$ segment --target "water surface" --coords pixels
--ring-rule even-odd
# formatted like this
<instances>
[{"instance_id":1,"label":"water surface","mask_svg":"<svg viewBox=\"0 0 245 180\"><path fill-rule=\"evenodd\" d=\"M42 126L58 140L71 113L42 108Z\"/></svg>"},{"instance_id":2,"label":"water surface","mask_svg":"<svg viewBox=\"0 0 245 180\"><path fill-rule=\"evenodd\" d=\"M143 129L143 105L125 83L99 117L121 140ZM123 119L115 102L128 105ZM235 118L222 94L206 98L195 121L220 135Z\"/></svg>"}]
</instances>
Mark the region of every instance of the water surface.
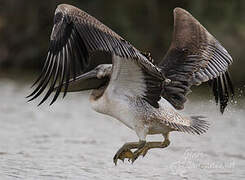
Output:
<instances>
[{"instance_id":1,"label":"water surface","mask_svg":"<svg viewBox=\"0 0 245 180\"><path fill-rule=\"evenodd\" d=\"M69 94L64 100L59 100L51 107L46 103L40 107L36 107L38 102L27 103L25 97L30 91L28 83L18 82L7 79L0 79L0 90L1 94L0 113L0 179L51 180L70 179L74 180L79 179L85 180L90 179L116 180L121 179L132 179L136 180L145 179L174 179L245 179L245 145L244 141L245 137L245 112L243 108L245 104L241 99L229 107L222 117L219 112L213 101L206 97L193 94L186 106L185 111L191 114L202 115L207 116L212 126L206 134L198 136L175 132L170 135L171 145L165 149L156 149L152 150L143 158L140 157L133 165L127 162L123 163L120 161L116 167L112 161L114 154L123 143L130 141L138 141L137 137L135 133L119 122L109 117L97 113L91 110L88 100L88 92L82 93ZM148 140L161 140L162 137L157 135L148 137Z\"/></svg>"}]
</instances>

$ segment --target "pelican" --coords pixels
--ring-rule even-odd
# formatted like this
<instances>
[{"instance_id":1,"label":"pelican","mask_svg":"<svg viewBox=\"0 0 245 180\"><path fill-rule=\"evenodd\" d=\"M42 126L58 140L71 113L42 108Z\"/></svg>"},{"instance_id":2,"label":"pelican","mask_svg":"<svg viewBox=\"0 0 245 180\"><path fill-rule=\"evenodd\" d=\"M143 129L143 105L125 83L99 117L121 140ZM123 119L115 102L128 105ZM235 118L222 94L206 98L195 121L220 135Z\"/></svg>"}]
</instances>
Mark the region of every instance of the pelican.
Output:
<instances>
[{"instance_id":1,"label":"pelican","mask_svg":"<svg viewBox=\"0 0 245 180\"><path fill-rule=\"evenodd\" d=\"M132 45L105 25L95 18L83 11L73 6L65 4L62 4L57 7L54 17L54 24L50 39L50 44L47 57L40 75L34 83L35 89L28 97L30 101L36 98L41 94L45 94L39 105L48 99L53 92L55 92L50 104L54 103L61 92L64 92L63 98L69 92L92 90L89 100L93 109L97 112L111 116L117 119L135 132L139 138L139 142L129 142L124 144L116 153L113 159L116 166L118 159L123 161L127 159L133 163L140 155L145 156L148 151L153 148L165 148L170 144L169 133L173 131L185 132L195 134L201 134L207 131L209 124L201 115L192 116L184 115L179 111L182 110L187 99L186 95L189 93L192 86L197 86L204 82L208 83L212 89L217 104L219 104L221 113L223 113L230 98L234 95L234 91L228 68L232 64L232 59L227 51L190 13L183 9L179 8L174 8L174 30L171 45L164 58L158 61L154 61L151 57L149 53L144 53L138 50ZM90 57L97 52L108 53L111 57L109 63L102 59L98 58L94 60ZM161 134L163 137L163 141L155 142L146 142L146 135Z\"/></svg>"}]
</instances>

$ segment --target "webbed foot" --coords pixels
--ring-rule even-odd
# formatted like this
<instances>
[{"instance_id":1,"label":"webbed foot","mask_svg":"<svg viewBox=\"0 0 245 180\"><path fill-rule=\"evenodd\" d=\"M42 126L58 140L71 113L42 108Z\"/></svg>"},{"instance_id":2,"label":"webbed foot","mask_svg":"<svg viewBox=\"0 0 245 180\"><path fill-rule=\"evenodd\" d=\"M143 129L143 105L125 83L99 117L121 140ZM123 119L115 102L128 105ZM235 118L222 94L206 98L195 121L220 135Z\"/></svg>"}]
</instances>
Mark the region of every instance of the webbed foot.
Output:
<instances>
[{"instance_id":1,"label":"webbed foot","mask_svg":"<svg viewBox=\"0 0 245 180\"><path fill-rule=\"evenodd\" d=\"M125 159L129 159L127 160L133 162L135 158L135 153L130 150L133 149L140 148L144 146L146 142L145 141L141 141L139 142L134 142L126 143L118 150L113 159L113 163L114 162L116 166L117 164L118 159L122 160L124 162Z\"/></svg>"},{"instance_id":2,"label":"webbed foot","mask_svg":"<svg viewBox=\"0 0 245 180\"><path fill-rule=\"evenodd\" d=\"M165 138L163 142L150 142L142 141L136 142L126 143L118 150L113 159L113 160L116 166L117 164L118 159L122 160L124 162L125 159L127 159L133 163L134 163L137 158L141 155L144 157L147 153L149 149L156 148L165 148L170 144L169 137L169 133L165 134L163 134L164 138ZM137 149L136 151L132 152L131 149Z\"/></svg>"},{"instance_id":3,"label":"webbed foot","mask_svg":"<svg viewBox=\"0 0 245 180\"><path fill-rule=\"evenodd\" d=\"M134 155L133 156L133 152L129 149L120 148L117 152L113 158L113 161L116 166L117 164L118 159L122 160L124 162L125 159L128 159L128 161L132 160Z\"/></svg>"}]
</instances>

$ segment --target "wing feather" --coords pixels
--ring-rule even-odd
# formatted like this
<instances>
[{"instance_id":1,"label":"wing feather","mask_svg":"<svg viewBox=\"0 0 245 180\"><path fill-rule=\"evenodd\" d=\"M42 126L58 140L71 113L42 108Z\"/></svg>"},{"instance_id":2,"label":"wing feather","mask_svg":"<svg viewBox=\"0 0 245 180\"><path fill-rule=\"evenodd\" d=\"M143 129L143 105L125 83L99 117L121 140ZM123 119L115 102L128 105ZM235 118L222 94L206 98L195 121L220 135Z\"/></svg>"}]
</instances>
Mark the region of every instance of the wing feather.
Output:
<instances>
[{"instance_id":1,"label":"wing feather","mask_svg":"<svg viewBox=\"0 0 245 180\"><path fill-rule=\"evenodd\" d=\"M163 87L162 96L168 100L176 109L183 109L185 101L187 100L185 96L189 93L192 85L199 85L204 82L208 82L212 88L216 103L220 103L220 110L223 114L225 107L226 107L230 97L234 95L234 91L228 70L229 65L231 64L233 60L227 51L190 13L180 8L176 8L174 11L174 30L172 43L167 53L164 58L159 64L164 74L167 78L171 79L171 83L167 84Z\"/></svg>"},{"instance_id":2,"label":"wing feather","mask_svg":"<svg viewBox=\"0 0 245 180\"><path fill-rule=\"evenodd\" d=\"M134 100L138 98L143 99L151 105L156 108L159 108L158 100L159 101L161 97L160 98L162 87L162 79L151 75L150 73L143 68L139 66L139 64L135 61L131 59L125 59L118 56L113 56L113 68L111 77L107 90L113 92L109 94L111 94L115 93L134 99Z\"/></svg>"},{"instance_id":3,"label":"wing feather","mask_svg":"<svg viewBox=\"0 0 245 180\"><path fill-rule=\"evenodd\" d=\"M51 104L56 100L62 89L64 90L64 96L66 95L70 80L75 78L81 74L95 68L98 64L108 64L107 60L100 58L95 60L90 58L93 53L100 51L121 57L133 59L143 68L149 70L151 74L158 77L162 77L161 71L148 61L146 57L142 55L139 51L109 28L96 19L85 12L73 6L65 4L61 4L56 8L54 19L54 24L50 39L50 46L44 67L41 74L35 82L34 85L38 84L35 89L28 97L32 100L38 97L45 90L46 86L48 89L46 94L40 104L44 102L50 95L52 91L56 91ZM50 87L48 87L49 81L53 80ZM60 88L55 88L55 84ZM112 63L110 59L110 63Z\"/></svg>"}]
</instances>

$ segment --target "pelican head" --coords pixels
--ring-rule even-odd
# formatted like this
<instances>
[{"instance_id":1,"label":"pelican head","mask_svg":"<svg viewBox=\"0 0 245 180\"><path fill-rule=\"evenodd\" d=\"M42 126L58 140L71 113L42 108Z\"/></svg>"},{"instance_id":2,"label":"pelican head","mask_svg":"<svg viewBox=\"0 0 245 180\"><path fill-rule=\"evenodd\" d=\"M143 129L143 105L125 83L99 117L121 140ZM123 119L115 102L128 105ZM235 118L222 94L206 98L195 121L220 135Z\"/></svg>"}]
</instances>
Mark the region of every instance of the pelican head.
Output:
<instances>
[{"instance_id":1,"label":"pelican head","mask_svg":"<svg viewBox=\"0 0 245 180\"><path fill-rule=\"evenodd\" d=\"M92 90L90 97L90 101L95 101L102 96L107 86L108 86L112 71L112 64L101 64L103 65L99 65L94 69L88 72L88 77L92 77L96 78L100 82L96 88L93 88L93 92Z\"/></svg>"}]
</instances>

